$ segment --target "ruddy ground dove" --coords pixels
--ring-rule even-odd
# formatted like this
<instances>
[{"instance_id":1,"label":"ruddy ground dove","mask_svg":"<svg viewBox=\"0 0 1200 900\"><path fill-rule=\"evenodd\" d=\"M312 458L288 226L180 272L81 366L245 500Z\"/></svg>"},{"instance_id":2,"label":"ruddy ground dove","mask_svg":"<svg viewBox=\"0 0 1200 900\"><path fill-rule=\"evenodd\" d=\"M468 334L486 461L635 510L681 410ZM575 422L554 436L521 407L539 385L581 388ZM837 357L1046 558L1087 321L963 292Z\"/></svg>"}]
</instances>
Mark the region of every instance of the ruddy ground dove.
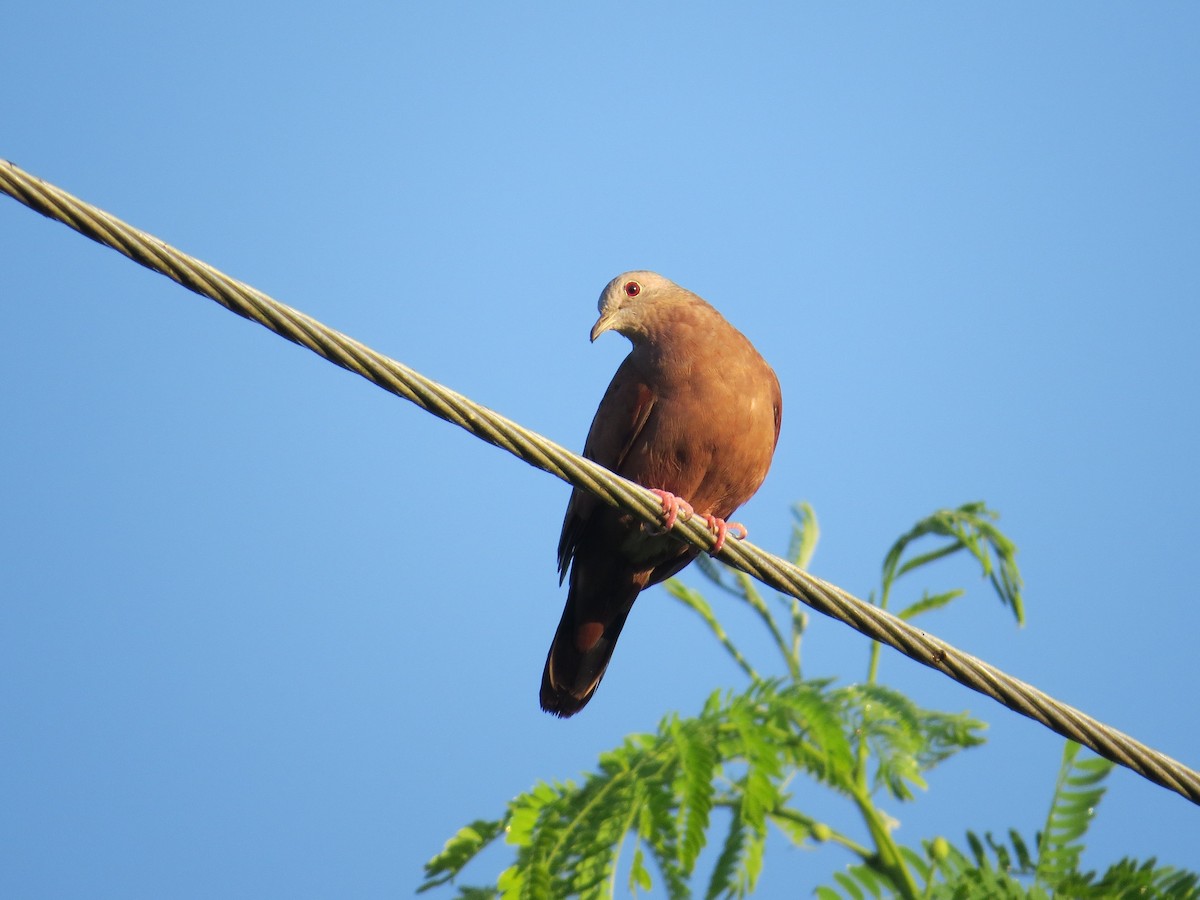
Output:
<instances>
[{"instance_id":1,"label":"ruddy ground dove","mask_svg":"<svg viewBox=\"0 0 1200 900\"><path fill-rule=\"evenodd\" d=\"M725 538L727 518L756 492L767 473L779 435L782 401L777 376L748 340L704 300L654 272L632 271L614 278L600 295L599 318L591 332L591 340L612 329L628 337L634 347L616 372L593 419L582 455L660 494L666 528L656 531L633 516L576 487L569 500L558 549L560 580L569 573L569 591L565 608L547 658L540 691L541 708L560 717L571 717L588 703L603 676L634 600L643 589L673 576L694 559L699 550L666 533L678 514L704 516L717 538L716 552Z\"/></svg>"}]
</instances>

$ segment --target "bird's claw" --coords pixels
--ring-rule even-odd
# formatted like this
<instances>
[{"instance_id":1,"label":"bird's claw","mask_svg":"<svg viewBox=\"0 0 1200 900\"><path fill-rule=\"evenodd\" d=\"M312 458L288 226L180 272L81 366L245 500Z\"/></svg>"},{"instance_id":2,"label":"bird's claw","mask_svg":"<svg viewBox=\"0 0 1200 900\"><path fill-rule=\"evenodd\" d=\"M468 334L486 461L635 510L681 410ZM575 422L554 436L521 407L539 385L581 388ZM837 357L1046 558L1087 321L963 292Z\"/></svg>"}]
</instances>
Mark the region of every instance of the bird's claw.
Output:
<instances>
[{"instance_id":1,"label":"bird's claw","mask_svg":"<svg viewBox=\"0 0 1200 900\"><path fill-rule=\"evenodd\" d=\"M714 545L708 551L710 555L715 557L722 549L728 536L732 536L735 540L743 540L747 537L748 531L740 522L729 522L710 514L704 517L708 527L715 535Z\"/></svg>"},{"instance_id":2,"label":"bird's claw","mask_svg":"<svg viewBox=\"0 0 1200 900\"><path fill-rule=\"evenodd\" d=\"M694 513L693 509L688 502L667 491L658 489L651 489L652 493L659 497L662 505L663 524L661 533L666 533L672 530L677 520L681 517L685 521L691 518Z\"/></svg>"},{"instance_id":3,"label":"bird's claw","mask_svg":"<svg viewBox=\"0 0 1200 900\"><path fill-rule=\"evenodd\" d=\"M667 491L659 489L651 489L651 493L655 494L660 500L662 505L663 524L660 535L671 531L678 520L686 521L695 514L692 506L686 501ZM708 551L711 556L719 554L729 536L737 540L746 539L748 532L743 524L736 522L727 522L711 513L703 516L709 530L715 535L713 546Z\"/></svg>"}]
</instances>

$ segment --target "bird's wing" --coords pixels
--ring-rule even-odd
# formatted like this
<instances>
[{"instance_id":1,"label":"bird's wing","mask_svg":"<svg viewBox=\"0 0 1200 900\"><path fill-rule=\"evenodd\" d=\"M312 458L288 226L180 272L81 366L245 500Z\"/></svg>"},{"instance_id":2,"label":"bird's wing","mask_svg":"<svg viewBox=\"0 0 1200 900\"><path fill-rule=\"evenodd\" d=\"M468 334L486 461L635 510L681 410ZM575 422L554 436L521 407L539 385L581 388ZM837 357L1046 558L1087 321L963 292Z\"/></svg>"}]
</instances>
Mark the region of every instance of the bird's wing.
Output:
<instances>
[{"instance_id":1,"label":"bird's wing","mask_svg":"<svg viewBox=\"0 0 1200 900\"><path fill-rule=\"evenodd\" d=\"M629 451L643 430L655 404L655 394L628 356L614 376L598 408L585 443L583 455L620 474ZM588 492L576 488L573 492L566 511L558 549L560 581L564 578L581 536L598 504L604 503Z\"/></svg>"}]
</instances>

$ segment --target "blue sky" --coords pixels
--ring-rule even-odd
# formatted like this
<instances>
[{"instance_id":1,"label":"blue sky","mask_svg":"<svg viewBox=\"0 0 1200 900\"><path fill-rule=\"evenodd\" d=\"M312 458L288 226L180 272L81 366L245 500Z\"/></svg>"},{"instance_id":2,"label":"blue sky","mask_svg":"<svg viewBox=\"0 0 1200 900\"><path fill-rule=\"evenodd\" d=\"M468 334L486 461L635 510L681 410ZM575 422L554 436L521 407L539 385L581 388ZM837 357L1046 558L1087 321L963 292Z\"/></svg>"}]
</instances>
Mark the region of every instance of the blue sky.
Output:
<instances>
[{"instance_id":1,"label":"blue sky","mask_svg":"<svg viewBox=\"0 0 1200 900\"><path fill-rule=\"evenodd\" d=\"M588 345L598 291L620 270L651 267L705 296L755 342L778 372L786 401L782 437L769 481L741 515L757 544L782 552L795 500L814 504L824 532L812 570L862 596L873 588L889 542L932 509L985 498L1020 548L1029 626L1018 630L966 565L947 564L929 586L970 585L969 597L926 628L1194 767L1200 764L1195 672L1200 296L1200 12L1193 4L652 5L370 5L354 9L218 3L203 6L22 4L6 15L0 155L568 446L577 448L626 343L614 334ZM666 711L695 712L712 689L742 686L737 669L660 589L640 599L601 690L583 715L563 723L538 711L537 682L563 599L553 558L568 487L4 198L0 200L0 286L9 338L0 357L0 496L0 849L0 895L28 897L314 897L407 895L446 836L542 779L573 778L630 731L651 730ZM1041 825L1062 745L1054 734L888 651L882 678L929 707L969 711L989 722L988 744L941 767L918 803L892 807L901 840ZM1121 770L1096 818L1085 863L1102 867L1125 853L1199 869L1200 811L1182 799ZM866 670L867 642L842 625L813 619L804 652L808 675L857 680ZM795 897L847 861L828 849L801 854L773 847L760 895ZM745 615L718 605L746 652L765 660L770 645ZM850 812L801 781L796 804L842 827ZM504 861L494 855L475 874L485 881Z\"/></svg>"}]
</instances>

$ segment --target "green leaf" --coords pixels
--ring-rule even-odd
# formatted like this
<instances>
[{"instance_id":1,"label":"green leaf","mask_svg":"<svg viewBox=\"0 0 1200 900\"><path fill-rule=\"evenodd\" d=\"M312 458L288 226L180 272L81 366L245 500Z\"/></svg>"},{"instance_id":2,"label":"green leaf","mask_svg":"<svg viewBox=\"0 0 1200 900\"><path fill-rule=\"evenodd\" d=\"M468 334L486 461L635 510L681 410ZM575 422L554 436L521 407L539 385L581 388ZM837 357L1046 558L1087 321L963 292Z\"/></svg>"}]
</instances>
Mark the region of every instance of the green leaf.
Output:
<instances>
[{"instance_id":1,"label":"green leaf","mask_svg":"<svg viewBox=\"0 0 1200 900\"><path fill-rule=\"evenodd\" d=\"M843 889L847 895L855 900L862 900L865 896L863 891L849 874L844 872L839 872L834 874L834 878Z\"/></svg>"},{"instance_id":2,"label":"green leaf","mask_svg":"<svg viewBox=\"0 0 1200 900\"><path fill-rule=\"evenodd\" d=\"M1066 741L1053 799L1039 843L1035 882L1053 891L1077 875L1079 860L1084 848L1079 841L1087 831L1096 808L1106 789L1098 787L1112 770L1113 764L1097 757L1076 761L1081 748L1076 742Z\"/></svg>"},{"instance_id":3,"label":"green leaf","mask_svg":"<svg viewBox=\"0 0 1200 900\"><path fill-rule=\"evenodd\" d=\"M731 820L721 852L714 867L705 896L707 900L729 895L734 892L737 882L738 865L746 842L747 832L741 813L740 804L735 804Z\"/></svg>"},{"instance_id":4,"label":"green leaf","mask_svg":"<svg viewBox=\"0 0 1200 900\"><path fill-rule=\"evenodd\" d=\"M652 879L644 864L644 856L641 846L635 850L631 864L629 876L629 886L631 893L636 894L638 888L648 891L652 889Z\"/></svg>"},{"instance_id":5,"label":"green leaf","mask_svg":"<svg viewBox=\"0 0 1200 900\"><path fill-rule=\"evenodd\" d=\"M894 578L898 578L909 572L937 561L959 552L968 547L964 542L960 541L928 552L908 560L896 570ZM941 534L941 531L931 532Z\"/></svg>"},{"instance_id":6,"label":"green leaf","mask_svg":"<svg viewBox=\"0 0 1200 900\"><path fill-rule=\"evenodd\" d=\"M766 832L765 827L760 829L751 829L747 840L743 857L742 871L739 882L743 894L751 893L756 889L758 880L762 870L766 843Z\"/></svg>"},{"instance_id":7,"label":"green leaf","mask_svg":"<svg viewBox=\"0 0 1200 900\"><path fill-rule=\"evenodd\" d=\"M699 615L713 634L742 670L750 679L757 679L758 675L748 661L732 641L705 598L697 591L688 587L673 577L664 584L668 593Z\"/></svg>"},{"instance_id":8,"label":"green leaf","mask_svg":"<svg viewBox=\"0 0 1200 900\"><path fill-rule=\"evenodd\" d=\"M504 820L478 820L462 828L445 843L442 851L425 864L426 881L418 888L418 892L423 892L452 879L488 844L503 830Z\"/></svg>"},{"instance_id":9,"label":"green leaf","mask_svg":"<svg viewBox=\"0 0 1200 900\"><path fill-rule=\"evenodd\" d=\"M1016 562L1016 546L994 524L998 516L981 502L964 504L956 509L942 509L919 521L892 545L885 557L882 572L881 604L885 606L895 583L901 576L963 550L969 552L979 564L1003 604L1011 609L1018 623L1024 623L1023 603L1020 592L1022 581ZM905 555L912 545L923 538L943 539L943 544L905 560ZM923 609L912 610L922 601L907 608L912 616Z\"/></svg>"},{"instance_id":10,"label":"green leaf","mask_svg":"<svg viewBox=\"0 0 1200 900\"><path fill-rule=\"evenodd\" d=\"M700 732L700 728L674 720L669 730L680 762L675 783L675 793L681 800L678 815L678 828L680 839L678 860L682 872L690 874L705 843L714 794L713 775L718 760L713 747Z\"/></svg>"},{"instance_id":11,"label":"green leaf","mask_svg":"<svg viewBox=\"0 0 1200 900\"><path fill-rule=\"evenodd\" d=\"M810 825L792 818L775 815L768 815L768 820L777 826L792 844L798 847L804 847L807 841L813 838L813 831Z\"/></svg>"},{"instance_id":12,"label":"green leaf","mask_svg":"<svg viewBox=\"0 0 1200 900\"><path fill-rule=\"evenodd\" d=\"M807 569L819 540L820 530L815 512L810 504L803 502L792 506L794 522L787 555L787 559L800 569Z\"/></svg>"},{"instance_id":13,"label":"green leaf","mask_svg":"<svg viewBox=\"0 0 1200 900\"><path fill-rule=\"evenodd\" d=\"M911 870L915 871L918 876L923 879L927 879L932 871L929 861L912 848L903 845L899 848L902 857Z\"/></svg>"},{"instance_id":14,"label":"green leaf","mask_svg":"<svg viewBox=\"0 0 1200 900\"><path fill-rule=\"evenodd\" d=\"M807 681L789 687L777 695L779 710L785 717L782 727L800 737L787 745L792 761L819 779L848 793L853 788L855 760L853 749L847 736L849 729L845 720L841 697L827 692L828 681Z\"/></svg>"},{"instance_id":15,"label":"green leaf","mask_svg":"<svg viewBox=\"0 0 1200 900\"><path fill-rule=\"evenodd\" d=\"M910 620L923 613L938 609L965 595L965 589L955 589L940 594L932 595L925 593L919 601L914 602L897 614L902 620Z\"/></svg>"},{"instance_id":16,"label":"green leaf","mask_svg":"<svg viewBox=\"0 0 1200 900\"><path fill-rule=\"evenodd\" d=\"M973 832L967 831L966 838L971 850L976 866L980 868L988 868L989 865L985 849L983 844Z\"/></svg>"},{"instance_id":17,"label":"green leaf","mask_svg":"<svg viewBox=\"0 0 1200 900\"><path fill-rule=\"evenodd\" d=\"M925 789L924 773L960 750L982 743L982 723L964 714L950 714L924 710L904 695L882 685L867 683L840 689L833 694L844 705L846 720L842 730L854 732L871 750L870 758L876 764L872 782L900 800L912 800L914 788Z\"/></svg>"},{"instance_id":18,"label":"green leaf","mask_svg":"<svg viewBox=\"0 0 1200 900\"><path fill-rule=\"evenodd\" d=\"M1151 859L1143 863L1128 859L1123 859L1109 868L1100 879L1094 881L1089 878L1081 879L1070 886L1081 895L1090 898L1127 897L1168 898L1172 900L1197 900L1200 896L1200 875L1166 866L1158 866L1156 860Z\"/></svg>"}]
</instances>

